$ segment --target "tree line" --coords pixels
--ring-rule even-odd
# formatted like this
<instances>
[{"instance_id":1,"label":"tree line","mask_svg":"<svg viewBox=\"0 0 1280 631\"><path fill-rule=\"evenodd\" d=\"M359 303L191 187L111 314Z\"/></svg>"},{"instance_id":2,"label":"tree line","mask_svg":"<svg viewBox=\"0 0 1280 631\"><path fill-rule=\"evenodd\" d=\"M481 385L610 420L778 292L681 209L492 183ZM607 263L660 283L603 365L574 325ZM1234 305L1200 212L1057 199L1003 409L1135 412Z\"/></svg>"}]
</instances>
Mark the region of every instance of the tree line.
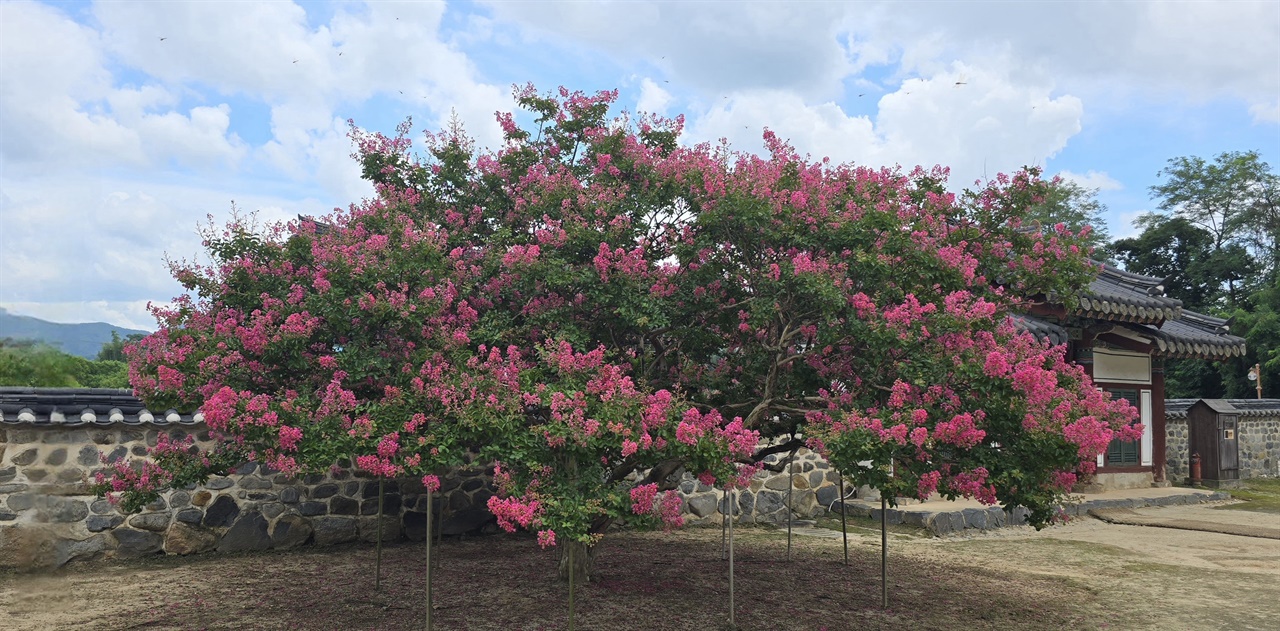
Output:
<instances>
[{"instance_id":1,"label":"tree line","mask_svg":"<svg viewBox=\"0 0 1280 631\"><path fill-rule=\"evenodd\" d=\"M129 388L128 369L124 353L125 344L138 342L143 336L139 334L131 334L123 338L113 331L111 342L105 343L94 361L70 354L46 343L34 340L17 340L9 338L0 339L0 386L91 388Z\"/></svg>"},{"instance_id":2,"label":"tree line","mask_svg":"<svg viewBox=\"0 0 1280 631\"><path fill-rule=\"evenodd\" d=\"M1069 227L1095 226L1090 242L1096 258L1117 264L1129 271L1165 279L1166 296L1181 300L1186 309L1230 319L1230 333L1246 338L1248 354L1221 363L1197 359L1172 359L1165 362L1166 394L1169 398L1251 398L1256 396L1256 384L1246 378L1250 368L1261 363L1264 396L1280 397L1280 199L1280 178L1256 151L1224 152L1210 159L1193 156L1171 158L1159 173L1164 181L1149 188L1158 211L1142 214L1135 222L1139 235L1113 240L1102 226L1106 207L1097 200L1098 190L1061 180L1030 216L1046 224L1065 222Z\"/></svg>"}]
</instances>

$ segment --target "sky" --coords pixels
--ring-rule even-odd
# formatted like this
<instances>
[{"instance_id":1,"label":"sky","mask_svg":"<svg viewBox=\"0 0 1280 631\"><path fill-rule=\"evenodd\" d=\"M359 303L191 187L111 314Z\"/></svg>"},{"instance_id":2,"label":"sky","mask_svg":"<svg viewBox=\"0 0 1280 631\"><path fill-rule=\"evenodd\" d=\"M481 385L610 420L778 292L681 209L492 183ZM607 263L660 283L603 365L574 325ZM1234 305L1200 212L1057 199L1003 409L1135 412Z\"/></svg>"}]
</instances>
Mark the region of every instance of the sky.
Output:
<instances>
[{"instance_id":1,"label":"sky","mask_svg":"<svg viewBox=\"0 0 1280 631\"><path fill-rule=\"evenodd\" d=\"M619 109L686 116L685 144L727 138L735 149L760 152L762 131L768 127L811 156L874 166L948 165L954 190L1029 164L1099 190L1112 236L1132 236L1134 217L1157 209L1148 192L1169 158L1254 150L1280 168L1280 1L1035 2L520 2L37 2L0 0L0 308L59 322L101 321L153 331L148 302L165 303L181 292L165 261L199 258L199 224L226 222L234 207L267 222L326 213L372 194L351 157L347 124L388 133L410 116L417 132L440 128L455 112L480 146L495 146L501 136L493 113L512 111L511 85L532 82L542 91L619 89Z\"/></svg>"}]
</instances>

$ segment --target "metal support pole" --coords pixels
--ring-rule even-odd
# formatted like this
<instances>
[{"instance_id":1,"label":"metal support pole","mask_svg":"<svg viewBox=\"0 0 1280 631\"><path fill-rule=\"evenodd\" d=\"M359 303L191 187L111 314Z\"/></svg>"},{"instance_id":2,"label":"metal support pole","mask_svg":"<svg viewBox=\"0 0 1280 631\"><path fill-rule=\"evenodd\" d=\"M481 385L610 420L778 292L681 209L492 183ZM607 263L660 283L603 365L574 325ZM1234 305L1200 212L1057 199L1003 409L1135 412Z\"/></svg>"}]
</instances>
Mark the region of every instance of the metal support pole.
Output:
<instances>
[{"instance_id":1,"label":"metal support pole","mask_svg":"<svg viewBox=\"0 0 1280 631\"><path fill-rule=\"evenodd\" d=\"M849 566L848 542L847 523L847 513L845 505L846 498L843 474L839 474L839 481L841 500L841 514L842 534L844 553L844 565Z\"/></svg>"},{"instance_id":2,"label":"metal support pole","mask_svg":"<svg viewBox=\"0 0 1280 631\"><path fill-rule=\"evenodd\" d=\"M730 628L735 628L735 612L734 597L735 593L734 576L734 555L733 522L732 513L737 501L736 489L731 496L726 489L726 495L733 498L729 508L730 517L728 521L728 550L729 572L729 618Z\"/></svg>"},{"instance_id":3,"label":"metal support pole","mask_svg":"<svg viewBox=\"0 0 1280 631\"><path fill-rule=\"evenodd\" d=\"M793 515L794 511L793 499L794 479L794 456L796 452L793 450L789 456L787 470L788 479L787 502L787 547L786 558L789 563L792 559Z\"/></svg>"},{"instance_id":4,"label":"metal support pole","mask_svg":"<svg viewBox=\"0 0 1280 631\"><path fill-rule=\"evenodd\" d=\"M426 631L432 631L433 627L432 576L432 513L433 505L432 491L428 486L427 491L426 524L425 541L426 547Z\"/></svg>"},{"instance_id":5,"label":"metal support pole","mask_svg":"<svg viewBox=\"0 0 1280 631\"><path fill-rule=\"evenodd\" d=\"M887 502L882 490L881 499L881 527L882 549L881 561L882 597L882 608L887 609L888 605L887 570Z\"/></svg>"},{"instance_id":6,"label":"metal support pole","mask_svg":"<svg viewBox=\"0 0 1280 631\"><path fill-rule=\"evenodd\" d=\"M726 534L729 522L729 516L727 511L722 514L722 560L728 560L728 540ZM726 511L729 510L728 505L728 490L726 489L723 494Z\"/></svg>"},{"instance_id":7,"label":"metal support pole","mask_svg":"<svg viewBox=\"0 0 1280 631\"><path fill-rule=\"evenodd\" d=\"M380 583L381 573L380 571L382 556L383 522L384 492L385 480L380 478L378 488L378 502L377 527L376 531L377 535L375 573L375 590L380 590Z\"/></svg>"},{"instance_id":8,"label":"metal support pole","mask_svg":"<svg viewBox=\"0 0 1280 631\"><path fill-rule=\"evenodd\" d=\"M575 627L574 612L574 547L573 542L570 542L567 552L569 567L568 573L569 579L569 612L568 627L569 631L574 631Z\"/></svg>"}]
</instances>

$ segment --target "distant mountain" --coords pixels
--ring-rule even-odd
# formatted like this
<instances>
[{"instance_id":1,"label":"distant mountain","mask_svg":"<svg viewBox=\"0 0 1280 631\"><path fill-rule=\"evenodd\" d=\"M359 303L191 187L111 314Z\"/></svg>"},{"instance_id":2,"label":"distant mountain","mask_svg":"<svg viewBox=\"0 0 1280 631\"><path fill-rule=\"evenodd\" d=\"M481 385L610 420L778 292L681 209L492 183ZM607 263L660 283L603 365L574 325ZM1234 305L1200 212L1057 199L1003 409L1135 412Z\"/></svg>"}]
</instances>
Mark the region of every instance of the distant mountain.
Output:
<instances>
[{"instance_id":1,"label":"distant mountain","mask_svg":"<svg viewBox=\"0 0 1280 631\"><path fill-rule=\"evenodd\" d=\"M0 339L9 338L17 340L36 340L46 343L67 353L94 360L104 344L110 342L113 330L122 338L134 333L148 334L148 331L136 330L100 322L71 324L55 323L29 316L15 315L0 307Z\"/></svg>"}]
</instances>

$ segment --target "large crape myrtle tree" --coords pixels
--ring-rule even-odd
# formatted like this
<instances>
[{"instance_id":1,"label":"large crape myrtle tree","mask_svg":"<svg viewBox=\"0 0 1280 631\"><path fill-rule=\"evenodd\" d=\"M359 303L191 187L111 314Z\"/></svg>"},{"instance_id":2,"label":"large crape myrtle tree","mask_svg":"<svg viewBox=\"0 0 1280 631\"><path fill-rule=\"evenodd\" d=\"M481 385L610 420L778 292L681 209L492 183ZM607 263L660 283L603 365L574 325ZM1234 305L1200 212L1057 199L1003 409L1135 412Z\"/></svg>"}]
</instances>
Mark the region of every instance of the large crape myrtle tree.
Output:
<instances>
[{"instance_id":1,"label":"large crape myrtle tree","mask_svg":"<svg viewBox=\"0 0 1280 631\"><path fill-rule=\"evenodd\" d=\"M1133 410L1098 393L1062 352L1017 331L1009 314L1039 301L1069 302L1094 273L1079 235L1060 226L1025 228L1019 218L1047 192L1035 170L997 179L961 196L945 191L945 170L903 172L809 160L766 131L768 157L737 153L722 145L680 145L682 118L609 116L616 92L539 94L529 86L515 90L522 115L499 114L506 141L496 150L477 150L457 122L426 138L424 154L412 153L407 123L392 138L353 129L356 157L378 194L345 212L257 232L238 222L207 238L212 265L175 265L175 274L194 294L159 312L161 329L130 350L133 385L149 405L201 408L222 440L211 454L168 445L145 475L125 467L111 484L128 498L174 483L187 483L236 458L254 458L287 472L325 468L344 460L380 476L431 476L472 449L495 462L500 495L489 504L503 527L535 530L542 545L578 546L585 579L592 547L611 524L656 516L676 523L680 500L671 491L686 470L708 482L744 485L768 457L810 444L845 472L891 496L942 494L1030 508L1032 524L1047 523L1053 506L1114 436L1134 437Z\"/></svg>"}]
</instances>

